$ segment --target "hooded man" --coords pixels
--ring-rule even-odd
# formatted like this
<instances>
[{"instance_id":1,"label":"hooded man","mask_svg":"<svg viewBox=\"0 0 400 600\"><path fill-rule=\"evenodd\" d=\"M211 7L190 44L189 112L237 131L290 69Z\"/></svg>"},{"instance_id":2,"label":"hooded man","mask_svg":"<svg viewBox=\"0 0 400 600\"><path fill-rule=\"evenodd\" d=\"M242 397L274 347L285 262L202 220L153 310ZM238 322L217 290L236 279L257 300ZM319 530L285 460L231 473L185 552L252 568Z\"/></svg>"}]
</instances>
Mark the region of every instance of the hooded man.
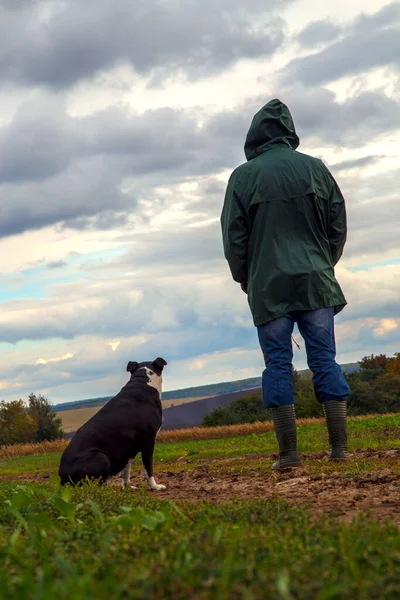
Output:
<instances>
[{"instance_id":1,"label":"hooded man","mask_svg":"<svg viewBox=\"0 0 400 600\"><path fill-rule=\"evenodd\" d=\"M313 374L313 384L317 399L322 404L327 424L331 449L330 459L347 459L346 401L350 390L335 358L334 316L345 307L346 301L333 271L342 254L347 232L345 202L337 183L322 161L296 151L299 141L290 111L280 100L274 99L266 104L254 117L247 135L244 149L247 161L232 173L227 188L221 219L224 250L233 278L247 295L266 366L262 378L263 399L265 406L271 408L279 449L279 458L273 469L299 464L294 403L292 333L296 322L305 342L308 364Z\"/></svg>"}]
</instances>

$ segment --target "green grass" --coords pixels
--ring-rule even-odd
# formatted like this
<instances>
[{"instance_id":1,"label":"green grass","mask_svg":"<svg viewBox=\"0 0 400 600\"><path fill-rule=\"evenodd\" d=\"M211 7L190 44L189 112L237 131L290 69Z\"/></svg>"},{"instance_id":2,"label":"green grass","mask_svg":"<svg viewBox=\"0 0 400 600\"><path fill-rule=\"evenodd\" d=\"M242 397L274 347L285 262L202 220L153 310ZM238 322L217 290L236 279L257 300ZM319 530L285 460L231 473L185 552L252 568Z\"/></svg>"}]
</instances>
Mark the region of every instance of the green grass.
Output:
<instances>
[{"instance_id":1,"label":"green grass","mask_svg":"<svg viewBox=\"0 0 400 600\"><path fill-rule=\"evenodd\" d=\"M263 434L255 434L233 438L157 444L155 451L155 462L160 470L164 467L172 471L177 471L195 467L206 462L213 468L212 461L232 459L246 455L252 455L254 460L260 457L265 463L265 456L273 454L277 451L276 440L274 432L268 432ZM400 415L395 416L381 416L361 420L349 419L348 424L350 450L366 448L380 449L400 447ZM39 455L0 460L0 475L27 474L50 472L56 472L60 457L58 453L46 455ZM326 450L328 446L327 430L324 425L298 426L298 445L301 452L320 452ZM244 461L240 468L245 468L250 465L251 461ZM228 461L226 467L230 470ZM266 466L271 467L269 461ZM232 460L233 465L238 463ZM217 465L218 471L221 467Z\"/></svg>"},{"instance_id":2,"label":"green grass","mask_svg":"<svg viewBox=\"0 0 400 600\"><path fill-rule=\"evenodd\" d=\"M190 501L173 502L150 493L143 486L135 493L115 486L103 487L93 484L77 488L58 488L57 471L60 454L51 454L0 460L0 600L112 600L121 598L191 600L256 600L260 599L295 600L382 600L400 599L400 530L390 522L379 523L365 513L350 522L288 504L281 499L241 501L235 500L218 504ZM274 434L270 433L229 439L159 444L156 448L156 471L178 471L206 464L210 471L245 473L248 469L270 473L271 458L264 458L277 450ZM349 420L351 448L399 448L400 417L379 417L365 420ZM381 467L399 472L400 460L356 454L351 462L340 464L314 459L307 461L308 473L317 476L334 472L347 479ZM327 449L326 428L318 425L299 427L299 445L302 451L315 453ZM51 475L46 483L26 482L13 479L27 475L31 480L44 473ZM135 469L142 470L137 460Z\"/></svg>"},{"instance_id":3,"label":"green grass","mask_svg":"<svg viewBox=\"0 0 400 600\"><path fill-rule=\"evenodd\" d=\"M299 599L394 599L400 597L400 531L390 524L379 524L363 515L348 525L329 518L315 518L304 508L291 507L282 500L241 502L235 501L216 506L206 503L176 505L169 501L161 501L143 492L134 496L128 492L94 485L75 490L67 489L55 494L51 486L17 486L3 483L0 489L0 598L15 599L114 599L118 598L229 599L253 600L258 598Z\"/></svg>"}]
</instances>

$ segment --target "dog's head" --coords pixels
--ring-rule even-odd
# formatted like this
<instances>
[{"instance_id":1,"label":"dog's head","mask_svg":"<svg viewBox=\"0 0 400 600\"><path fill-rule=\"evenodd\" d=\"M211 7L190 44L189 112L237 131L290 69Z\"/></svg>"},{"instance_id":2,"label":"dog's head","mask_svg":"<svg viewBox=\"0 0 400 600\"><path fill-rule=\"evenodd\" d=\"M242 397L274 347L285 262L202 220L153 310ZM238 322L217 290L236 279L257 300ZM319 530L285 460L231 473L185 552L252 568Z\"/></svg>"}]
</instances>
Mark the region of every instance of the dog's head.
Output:
<instances>
[{"instance_id":1,"label":"dog's head","mask_svg":"<svg viewBox=\"0 0 400 600\"><path fill-rule=\"evenodd\" d=\"M168 364L163 358L159 357L154 360L155 361L149 362L143 362L139 363L135 361L129 361L126 370L133 375L137 370L146 368L149 369L155 373L159 376L161 376L164 367Z\"/></svg>"},{"instance_id":2,"label":"dog's head","mask_svg":"<svg viewBox=\"0 0 400 600\"><path fill-rule=\"evenodd\" d=\"M130 361L125 369L131 373L131 379L135 377L147 377L147 382L149 386L156 389L161 397L162 372L167 363L163 358L159 357L151 362L143 362L139 363L134 361Z\"/></svg>"}]
</instances>

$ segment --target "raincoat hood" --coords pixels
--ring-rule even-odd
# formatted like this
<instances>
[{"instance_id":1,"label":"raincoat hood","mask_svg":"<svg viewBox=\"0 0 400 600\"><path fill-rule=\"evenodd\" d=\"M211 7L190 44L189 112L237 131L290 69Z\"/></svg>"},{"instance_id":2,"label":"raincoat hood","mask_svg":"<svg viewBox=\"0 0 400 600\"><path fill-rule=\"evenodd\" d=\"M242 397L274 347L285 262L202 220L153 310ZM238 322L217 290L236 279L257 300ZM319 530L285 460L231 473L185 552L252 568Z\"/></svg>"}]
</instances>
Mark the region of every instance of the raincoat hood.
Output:
<instances>
[{"instance_id":1,"label":"raincoat hood","mask_svg":"<svg viewBox=\"0 0 400 600\"><path fill-rule=\"evenodd\" d=\"M292 116L287 106L277 98L269 102L257 112L253 119L247 134L244 148L246 159L250 160L269 149L273 144L284 143L288 145L294 150L299 146L300 141L296 131Z\"/></svg>"}]
</instances>

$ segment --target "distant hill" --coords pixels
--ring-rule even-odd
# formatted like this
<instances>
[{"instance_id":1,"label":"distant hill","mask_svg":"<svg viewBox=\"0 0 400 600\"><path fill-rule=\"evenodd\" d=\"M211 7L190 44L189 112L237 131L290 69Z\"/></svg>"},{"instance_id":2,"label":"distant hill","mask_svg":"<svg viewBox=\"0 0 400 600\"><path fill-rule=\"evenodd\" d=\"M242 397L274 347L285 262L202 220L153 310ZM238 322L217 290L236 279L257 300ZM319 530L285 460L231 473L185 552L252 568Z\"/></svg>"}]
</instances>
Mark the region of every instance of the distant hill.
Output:
<instances>
[{"instance_id":1,"label":"distant hill","mask_svg":"<svg viewBox=\"0 0 400 600\"><path fill-rule=\"evenodd\" d=\"M240 380L213 384L187 388L162 393L162 401L183 399L185 398L212 397L240 392L244 392L261 386L261 377L257 377ZM102 406L108 402L113 396L103 397L76 401L53 405L52 410L57 412ZM360 370L358 361L357 363L348 363L341 366L343 372L348 373ZM299 371L300 375L307 377L312 375L309 370Z\"/></svg>"},{"instance_id":2,"label":"distant hill","mask_svg":"<svg viewBox=\"0 0 400 600\"><path fill-rule=\"evenodd\" d=\"M255 388L261 386L261 378L257 377L231 382L227 382L187 388L162 393L162 401L173 400L177 400L187 398L191 398L215 396L223 394ZM53 405L53 410L57 412L81 408L89 408L98 406L102 406L108 402L113 396L82 400Z\"/></svg>"}]
</instances>

